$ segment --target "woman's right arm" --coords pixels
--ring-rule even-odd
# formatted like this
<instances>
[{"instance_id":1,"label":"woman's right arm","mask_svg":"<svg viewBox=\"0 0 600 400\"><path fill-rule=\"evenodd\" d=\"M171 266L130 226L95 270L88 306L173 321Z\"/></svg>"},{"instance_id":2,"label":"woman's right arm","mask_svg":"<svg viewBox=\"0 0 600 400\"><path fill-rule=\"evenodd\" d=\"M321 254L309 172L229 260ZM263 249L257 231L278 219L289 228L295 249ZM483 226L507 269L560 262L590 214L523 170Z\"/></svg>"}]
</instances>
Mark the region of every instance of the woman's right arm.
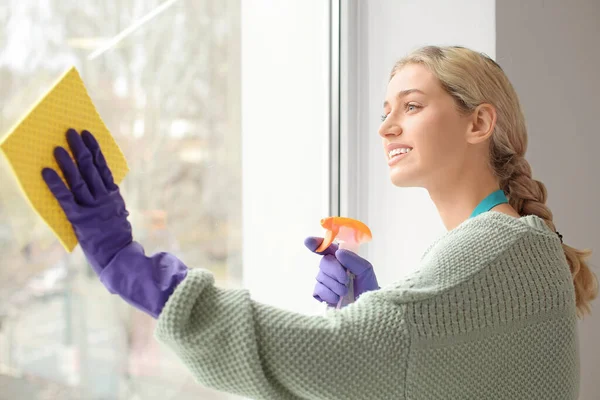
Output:
<instances>
[{"instance_id":1,"label":"woman's right arm","mask_svg":"<svg viewBox=\"0 0 600 400\"><path fill-rule=\"evenodd\" d=\"M347 281L348 283L347 270L354 274L354 294L355 300L364 293L371 291L380 289L374 270L370 262L352 252L338 248L337 244L331 244L324 252L315 252L322 242L324 238L316 237L308 237L304 242L306 247L314 253L323 256L320 262L319 271L316 277L317 282L314 288L313 297L319 301L324 302L332 306L336 306L340 298L348 294Z\"/></svg>"}]
</instances>

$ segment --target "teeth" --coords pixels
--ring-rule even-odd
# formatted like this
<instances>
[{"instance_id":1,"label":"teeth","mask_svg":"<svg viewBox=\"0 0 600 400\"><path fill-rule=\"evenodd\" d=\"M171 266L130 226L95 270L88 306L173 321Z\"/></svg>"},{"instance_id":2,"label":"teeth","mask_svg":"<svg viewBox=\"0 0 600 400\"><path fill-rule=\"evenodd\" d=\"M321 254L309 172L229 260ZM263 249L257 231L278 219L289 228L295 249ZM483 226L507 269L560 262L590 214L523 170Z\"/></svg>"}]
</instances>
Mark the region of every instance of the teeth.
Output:
<instances>
[{"instance_id":1,"label":"teeth","mask_svg":"<svg viewBox=\"0 0 600 400\"><path fill-rule=\"evenodd\" d=\"M413 149L411 148L398 148L389 152L389 157L391 158L397 155L407 153L411 151Z\"/></svg>"}]
</instances>

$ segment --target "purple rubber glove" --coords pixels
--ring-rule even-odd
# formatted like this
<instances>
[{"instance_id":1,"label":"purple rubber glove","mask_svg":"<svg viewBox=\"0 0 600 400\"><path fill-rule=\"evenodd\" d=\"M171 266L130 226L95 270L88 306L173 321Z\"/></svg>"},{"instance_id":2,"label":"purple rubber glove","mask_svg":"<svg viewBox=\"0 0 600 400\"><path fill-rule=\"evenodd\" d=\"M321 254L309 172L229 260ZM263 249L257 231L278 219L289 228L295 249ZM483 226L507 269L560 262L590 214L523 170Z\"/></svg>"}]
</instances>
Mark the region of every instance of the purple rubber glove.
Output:
<instances>
[{"instance_id":1,"label":"purple rubber glove","mask_svg":"<svg viewBox=\"0 0 600 400\"><path fill-rule=\"evenodd\" d=\"M340 299L348 293L348 289L346 286L349 280L346 272L347 270L355 275L354 284L354 292L355 300L362 294L368 291L376 290L380 289L371 263L366 260L355 253L347 250L341 249L334 243L321 253L315 251L323 241L323 238L317 237L308 237L304 243L309 250L316 254L323 255L319 267L319 271L316 278L317 282L314 289L313 297L319 301L325 302L334 308Z\"/></svg>"},{"instance_id":2,"label":"purple rubber glove","mask_svg":"<svg viewBox=\"0 0 600 400\"><path fill-rule=\"evenodd\" d=\"M89 263L102 282L111 293L119 295L131 305L157 318L170 295L187 274L187 267L173 256L162 253L152 257L146 257L143 248L133 240L131 226L127 219L129 214L124 201L108 167L97 141L90 132L83 131L81 135L71 128L67 133L67 140L77 164L73 162L67 151L61 147L55 148L54 155L65 177L69 188L63 182L56 172L49 168L42 169L42 177L57 200L73 227L76 236Z\"/></svg>"}]
</instances>

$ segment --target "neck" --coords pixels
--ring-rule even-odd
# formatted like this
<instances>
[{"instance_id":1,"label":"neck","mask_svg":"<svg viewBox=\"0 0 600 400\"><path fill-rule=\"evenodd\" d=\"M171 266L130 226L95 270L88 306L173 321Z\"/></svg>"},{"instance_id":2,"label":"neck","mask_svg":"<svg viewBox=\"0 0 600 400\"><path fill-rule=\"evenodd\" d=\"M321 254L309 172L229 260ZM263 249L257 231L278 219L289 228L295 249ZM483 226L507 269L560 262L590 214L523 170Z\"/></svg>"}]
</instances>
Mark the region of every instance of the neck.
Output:
<instances>
[{"instance_id":1,"label":"neck","mask_svg":"<svg viewBox=\"0 0 600 400\"><path fill-rule=\"evenodd\" d=\"M500 188L496 180L491 174L484 176L476 176L476 174L461 174L461 178L449 184L441 184L434 188L429 188L428 191L431 198L434 203L447 230L452 230L469 218L471 214L478 204L490 194Z\"/></svg>"}]
</instances>

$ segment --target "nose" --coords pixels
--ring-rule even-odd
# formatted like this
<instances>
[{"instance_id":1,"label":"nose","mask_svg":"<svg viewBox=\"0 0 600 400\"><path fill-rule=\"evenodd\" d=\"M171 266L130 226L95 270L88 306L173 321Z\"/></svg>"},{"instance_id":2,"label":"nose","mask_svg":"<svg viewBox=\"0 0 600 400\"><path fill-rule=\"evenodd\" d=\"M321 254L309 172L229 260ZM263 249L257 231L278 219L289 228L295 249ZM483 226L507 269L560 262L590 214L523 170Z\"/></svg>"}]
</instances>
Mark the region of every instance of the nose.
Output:
<instances>
[{"instance_id":1,"label":"nose","mask_svg":"<svg viewBox=\"0 0 600 400\"><path fill-rule=\"evenodd\" d=\"M384 138L391 136L398 136L402 134L402 129L400 125L395 121L389 121L385 120L381 125L378 132L381 137Z\"/></svg>"}]
</instances>

